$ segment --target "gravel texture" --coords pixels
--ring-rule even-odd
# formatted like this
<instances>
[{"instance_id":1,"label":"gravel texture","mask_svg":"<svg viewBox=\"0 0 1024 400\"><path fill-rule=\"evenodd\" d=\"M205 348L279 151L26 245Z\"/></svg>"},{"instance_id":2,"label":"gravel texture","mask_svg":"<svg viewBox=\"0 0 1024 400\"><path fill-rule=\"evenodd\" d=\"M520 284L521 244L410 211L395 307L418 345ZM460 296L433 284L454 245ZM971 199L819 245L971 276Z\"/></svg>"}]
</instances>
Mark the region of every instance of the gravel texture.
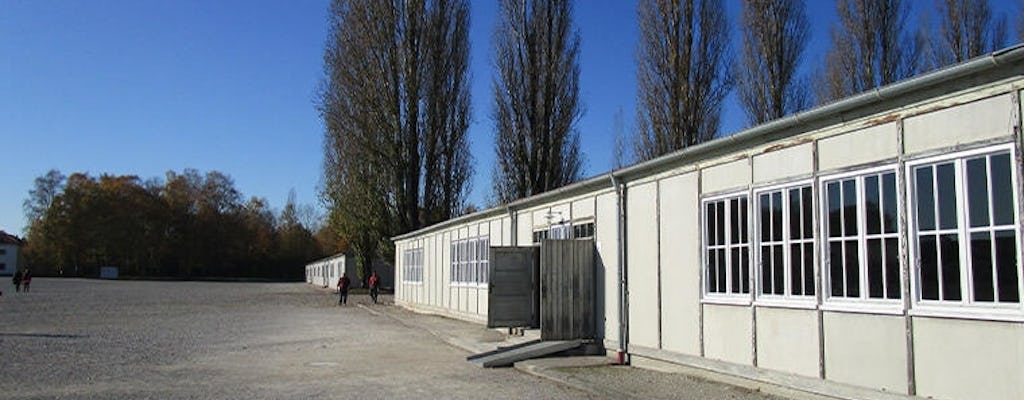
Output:
<instances>
[{"instance_id":1,"label":"gravel texture","mask_svg":"<svg viewBox=\"0 0 1024 400\"><path fill-rule=\"evenodd\" d=\"M117 281L35 278L30 293L15 293L7 282L0 301L0 398L9 399L243 399L392 398L396 399L545 398L552 399L589 398L593 395L511 369L482 369L465 361L466 353L454 349L430 333L376 313L357 306L352 303L368 303L366 296L352 296L347 307L340 307L334 294L300 283L233 283Z\"/></svg>"}]
</instances>

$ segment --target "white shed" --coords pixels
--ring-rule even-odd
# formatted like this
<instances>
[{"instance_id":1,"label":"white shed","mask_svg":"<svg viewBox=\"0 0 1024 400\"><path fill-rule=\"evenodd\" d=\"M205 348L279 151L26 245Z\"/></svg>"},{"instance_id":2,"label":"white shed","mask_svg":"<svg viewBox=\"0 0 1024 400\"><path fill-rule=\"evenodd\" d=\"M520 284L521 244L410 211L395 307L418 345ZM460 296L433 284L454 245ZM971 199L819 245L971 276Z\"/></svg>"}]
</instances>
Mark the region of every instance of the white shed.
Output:
<instances>
[{"instance_id":1,"label":"white shed","mask_svg":"<svg viewBox=\"0 0 1024 400\"><path fill-rule=\"evenodd\" d=\"M21 257L20 253L23 242L21 239L4 231L0 231L0 275L12 276L21 266L19 264Z\"/></svg>"}]
</instances>

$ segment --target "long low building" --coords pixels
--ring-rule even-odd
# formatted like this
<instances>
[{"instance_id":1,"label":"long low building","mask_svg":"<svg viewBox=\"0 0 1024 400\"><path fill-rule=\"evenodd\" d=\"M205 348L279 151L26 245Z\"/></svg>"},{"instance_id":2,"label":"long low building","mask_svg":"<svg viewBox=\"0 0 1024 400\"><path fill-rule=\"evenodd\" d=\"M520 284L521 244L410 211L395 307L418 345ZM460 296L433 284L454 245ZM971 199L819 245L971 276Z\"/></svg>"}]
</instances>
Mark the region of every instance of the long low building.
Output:
<instances>
[{"instance_id":1,"label":"long low building","mask_svg":"<svg viewBox=\"0 0 1024 400\"><path fill-rule=\"evenodd\" d=\"M1024 46L1018 46L887 86L546 193L444 222L396 238L396 303L411 309L488 324L492 288L504 282L490 278L495 248L541 246L548 239L588 239L593 241L597 316L596 338L635 365L686 364L789 385L806 390L885 392L943 399L1024 399L1024 317L1021 230L1021 122L1024 81Z\"/></svg>"}]
</instances>

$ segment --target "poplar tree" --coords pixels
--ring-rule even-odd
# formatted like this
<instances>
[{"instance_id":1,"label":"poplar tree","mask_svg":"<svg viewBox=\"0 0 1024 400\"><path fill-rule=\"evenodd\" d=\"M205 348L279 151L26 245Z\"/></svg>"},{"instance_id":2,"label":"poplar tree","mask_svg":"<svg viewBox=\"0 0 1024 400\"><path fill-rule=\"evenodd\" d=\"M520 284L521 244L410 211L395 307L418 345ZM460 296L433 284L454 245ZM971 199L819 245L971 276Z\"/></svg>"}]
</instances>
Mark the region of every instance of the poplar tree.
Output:
<instances>
[{"instance_id":1,"label":"poplar tree","mask_svg":"<svg viewBox=\"0 0 1024 400\"><path fill-rule=\"evenodd\" d=\"M989 0L936 0L936 6L939 17L939 24L933 37L940 38L932 42L933 63L937 67L958 63L996 50L1002 47L1006 41L1007 23L1005 17L994 16Z\"/></svg>"},{"instance_id":2,"label":"poplar tree","mask_svg":"<svg viewBox=\"0 0 1024 400\"><path fill-rule=\"evenodd\" d=\"M742 5L741 23L742 39L742 51L737 76L738 97L751 126L779 118L807 107L809 94L804 84L797 76L797 71L809 37L809 28L803 0L743 0Z\"/></svg>"},{"instance_id":3,"label":"poplar tree","mask_svg":"<svg viewBox=\"0 0 1024 400\"><path fill-rule=\"evenodd\" d=\"M495 136L496 163L494 169L494 196L502 203L552 190L580 179L583 164L576 124L582 113L582 107L579 101L579 32L572 26L572 2L564 0L500 0L499 19L494 36L495 74L492 85L494 98L493 117Z\"/></svg>"},{"instance_id":4,"label":"poplar tree","mask_svg":"<svg viewBox=\"0 0 1024 400\"><path fill-rule=\"evenodd\" d=\"M634 153L638 161L648 160L683 148L713 139L718 132L722 103L732 85L729 54L729 27L722 0L641 0L638 6L639 43L637 65L637 130L633 141Z\"/></svg>"}]
</instances>

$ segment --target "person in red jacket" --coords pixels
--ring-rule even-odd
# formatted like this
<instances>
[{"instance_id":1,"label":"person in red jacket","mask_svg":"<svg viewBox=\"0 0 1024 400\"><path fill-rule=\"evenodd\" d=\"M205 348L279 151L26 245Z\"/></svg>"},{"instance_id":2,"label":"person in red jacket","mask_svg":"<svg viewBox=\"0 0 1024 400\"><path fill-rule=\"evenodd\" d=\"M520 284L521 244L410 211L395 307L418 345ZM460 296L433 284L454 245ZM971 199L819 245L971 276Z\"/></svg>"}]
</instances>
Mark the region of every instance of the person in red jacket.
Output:
<instances>
[{"instance_id":1,"label":"person in red jacket","mask_svg":"<svg viewBox=\"0 0 1024 400\"><path fill-rule=\"evenodd\" d=\"M351 282L347 275L343 273L343 274L339 279L337 286L339 294L339 305L343 305L347 304L347 300L348 292Z\"/></svg>"},{"instance_id":2,"label":"person in red jacket","mask_svg":"<svg viewBox=\"0 0 1024 400\"><path fill-rule=\"evenodd\" d=\"M378 296L381 282L379 277L374 270L369 278L368 282L370 290L370 294L373 301L376 304L378 300Z\"/></svg>"}]
</instances>

